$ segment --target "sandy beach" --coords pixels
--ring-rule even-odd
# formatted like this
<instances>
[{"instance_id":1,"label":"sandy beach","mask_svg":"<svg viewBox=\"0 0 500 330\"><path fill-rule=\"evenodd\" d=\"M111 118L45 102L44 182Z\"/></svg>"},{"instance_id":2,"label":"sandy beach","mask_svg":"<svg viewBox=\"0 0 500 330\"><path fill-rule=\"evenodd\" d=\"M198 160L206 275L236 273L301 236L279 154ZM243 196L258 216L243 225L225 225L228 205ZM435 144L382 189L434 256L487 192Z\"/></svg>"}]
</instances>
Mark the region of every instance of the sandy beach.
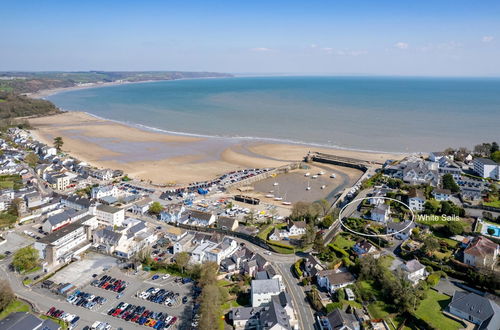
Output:
<instances>
[{"instance_id":1,"label":"sandy beach","mask_svg":"<svg viewBox=\"0 0 500 330\"><path fill-rule=\"evenodd\" d=\"M130 176L160 184L184 184L195 181L207 180L229 171L245 168L281 166L293 161L299 161L310 151L317 151L371 161L380 161L403 158L403 154L378 153L322 148L301 145L279 144L228 138L202 138L189 136L165 134L98 118L83 112L66 112L58 115L28 119L34 128L32 132L35 139L50 145L55 137L60 135L64 141L63 150L71 155L96 167L121 169ZM346 174L352 170L345 168Z\"/></svg>"}]
</instances>

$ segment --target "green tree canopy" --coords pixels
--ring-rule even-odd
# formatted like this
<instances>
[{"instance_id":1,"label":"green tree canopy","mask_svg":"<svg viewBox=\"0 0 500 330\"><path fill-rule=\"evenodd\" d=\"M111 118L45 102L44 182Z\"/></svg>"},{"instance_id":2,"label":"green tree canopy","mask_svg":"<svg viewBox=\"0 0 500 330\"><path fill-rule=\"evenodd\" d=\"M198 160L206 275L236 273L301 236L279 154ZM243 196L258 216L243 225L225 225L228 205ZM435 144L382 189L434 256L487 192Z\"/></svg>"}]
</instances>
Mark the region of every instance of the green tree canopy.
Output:
<instances>
[{"instance_id":1,"label":"green tree canopy","mask_svg":"<svg viewBox=\"0 0 500 330\"><path fill-rule=\"evenodd\" d=\"M28 153L24 159L27 164L31 167L34 168L37 164L39 160L39 158L35 153L31 152L29 153Z\"/></svg>"},{"instance_id":2,"label":"green tree canopy","mask_svg":"<svg viewBox=\"0 0 500 330\"><path fill-rule=\"evenodd\" d=\"M190 257L189 253L185 252L176 253L174 257L175 263L181 270L182 273L184 273L184 271L188 264L190 259Z\"/></svg>"},{"instance_id":3,"label":"green tree canopy","mask_svg":"<svg viewBox=\"0 0 500 330\"><path fill-rule=\"evenodd\" d=\"M150 214L156 215L160 214L163 209L163 207L160 203L155 201L155 202L152 203L149 208L148 211Z\"/></svg>"},{"instance_id":4,"label":"green tree canopy","mask_svg":"<svg viewBox=\"0 0 500 330\"><path fill-rule=\"evenodd\" d=\"M61 151L62 145L63 147L64 142L62 137L58 136L59 137L55 137L53 143L54 143L54 147L59 151Z\"/></svg>"},{"instance_id":5,"label":"green tree canopy","mask_svg":"<svg viewBox=\"0 0 500 330\"><path fill-rule=\"evenodd\" d=\"M28 271L33 269L39 265L39 254L38 250L31 246L27 246L18 250L14 255L12 263L13 267L18 271Z\"/></svg>"},{"instance_id":6,"label":"green tree canopy","mask_svg":"<svg viewBox=\"0 0 500 330\"><path fill-rule=\"evenodd\" d=\"M444 189L448 189L452 192L455 193L460 191L460 189L456 182L455 181L452 175L453 174L447 174L443 175L442 180L442 184Z\"/></svg>"}]
</instances>

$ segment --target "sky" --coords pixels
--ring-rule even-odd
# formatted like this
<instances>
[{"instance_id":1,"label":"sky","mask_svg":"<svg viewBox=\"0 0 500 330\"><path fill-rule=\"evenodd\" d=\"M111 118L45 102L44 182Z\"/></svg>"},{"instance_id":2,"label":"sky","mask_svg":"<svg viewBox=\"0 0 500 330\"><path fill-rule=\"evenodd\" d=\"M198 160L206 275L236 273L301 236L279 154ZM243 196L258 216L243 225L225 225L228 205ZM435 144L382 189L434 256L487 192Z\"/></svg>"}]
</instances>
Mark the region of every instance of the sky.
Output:
<instances>
[{"instance_id":1,"label":"sky","mask_svg":"<svg viewBox=\"0 0 500 330\"><path fill-rule=\"evenodd\" d=\"M128 71L155 70L208 71L253 74L387 75L426 76L500 76L500 1L424 0L308 1L258 1L194 1L148 1L105 1L31 1L3 1L0 12L0 71L63 71L86 70Z\"/></svg>"}]
</instances>

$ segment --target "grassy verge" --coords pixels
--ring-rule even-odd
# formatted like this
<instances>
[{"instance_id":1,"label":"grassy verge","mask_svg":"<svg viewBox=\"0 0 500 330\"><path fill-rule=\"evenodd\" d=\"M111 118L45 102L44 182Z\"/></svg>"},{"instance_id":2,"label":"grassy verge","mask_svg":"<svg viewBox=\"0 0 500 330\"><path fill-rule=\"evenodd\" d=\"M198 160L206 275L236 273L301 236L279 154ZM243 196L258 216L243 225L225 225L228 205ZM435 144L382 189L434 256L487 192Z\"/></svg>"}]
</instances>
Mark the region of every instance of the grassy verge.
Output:
<instances>
[{"instance_id":1,"label":"grassy verge","mask_svg":"<svg viewBox=\"0 0 500 330\"><path fill-rule=\"evenodd\" d=\"M16 299L7 306L0 314L0 320L3 319L11 313L16 312L26 312L30 311L30 306L22 301Z\"/></svg>"},{"instance_id":2,"label":"grassy verge","mask_svg":"<svg viewBox=\"0 0 500 330\"><path fill-rule=\"evenodd\" d=\"M427 294L427 298L421 301L419 308L416 310L415 315L420 318L424 320L438 329L443 330L453 330L462 328L462 325L454 320L444 315L442 311L450 302L451 298L443 294L441 294L433 290L428 290Z\"/></svg>"},{"instance_id":3,"label":"grassy verge","mask_svg":"<svg viewBox=\"0 0 500 330\"><path fill-rule=\"evenodd\" d=\"M62 320L45 315L41 315L40 318L43 319L49 319L54 322L60 326L62 330L64 330L68 329L68 327L67 323Z\"/></svg>"}]
</instances>

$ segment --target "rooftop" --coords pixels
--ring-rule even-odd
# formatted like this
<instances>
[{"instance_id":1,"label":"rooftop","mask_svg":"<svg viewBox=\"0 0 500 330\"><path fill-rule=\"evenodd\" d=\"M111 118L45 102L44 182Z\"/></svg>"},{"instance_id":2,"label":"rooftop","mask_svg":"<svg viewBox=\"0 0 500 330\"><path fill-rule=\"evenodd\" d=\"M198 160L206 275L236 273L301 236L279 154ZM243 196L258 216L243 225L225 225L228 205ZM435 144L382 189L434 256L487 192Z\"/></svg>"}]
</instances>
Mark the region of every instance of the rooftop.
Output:
<instances>
[{"instance_id":1,"label":"rooftop","mask_svg":"<svg viewBox=\"0 0 500 330\"><path fill-rule=\"evenodd\" d=\"M265 279L261 280L252 280L251 286L252 288L252 293L255 294L275 293L279 293L280 292L280 288L279 281L276 279Z\"/></svg>"}]
</instances>

